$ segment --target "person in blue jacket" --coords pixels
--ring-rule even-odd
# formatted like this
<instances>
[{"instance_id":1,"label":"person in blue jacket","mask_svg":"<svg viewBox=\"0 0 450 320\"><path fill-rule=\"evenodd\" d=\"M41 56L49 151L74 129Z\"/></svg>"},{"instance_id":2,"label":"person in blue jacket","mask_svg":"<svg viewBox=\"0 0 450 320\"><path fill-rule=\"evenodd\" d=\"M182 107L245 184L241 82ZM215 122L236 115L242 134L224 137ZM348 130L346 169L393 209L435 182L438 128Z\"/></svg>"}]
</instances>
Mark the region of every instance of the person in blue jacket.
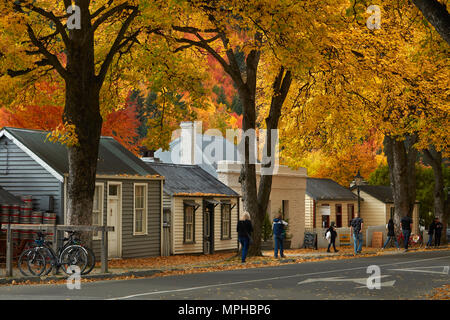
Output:
<instances>
[{"instance_id":1,"label":"person in blue jacket","mask_svg":"<svg viewBox=\"0 0 450 320\"><path fill-rule=\"evenodd\" d=\"M280 213L273 221L273 225L274 247L274 257L278 259L278 252L279 250L280 254L281 257L285 257L283 251L283 241L285 233L284 231L285 227L289 224L286 221L282 220L282 216Z\"/></svg>"}]
</instances>

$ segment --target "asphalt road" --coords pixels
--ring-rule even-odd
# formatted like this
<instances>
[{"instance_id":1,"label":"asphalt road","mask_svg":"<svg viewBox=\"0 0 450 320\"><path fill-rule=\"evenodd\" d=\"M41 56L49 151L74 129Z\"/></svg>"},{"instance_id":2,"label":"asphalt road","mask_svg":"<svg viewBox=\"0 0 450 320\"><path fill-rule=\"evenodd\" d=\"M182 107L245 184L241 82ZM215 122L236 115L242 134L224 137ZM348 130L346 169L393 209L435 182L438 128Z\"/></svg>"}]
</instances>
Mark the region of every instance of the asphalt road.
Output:
<instances>
[{"instance_id":1,"label":"asphalt road","mask_svg":"<svg viewBox=\"0 0 450 320\"><path fill-rule=\"evenodd\" d=\"M0 299L34 300L103 299L126 300L137 299L190 300L321 300L376 299L422 299L435 288L449 283L450 251L432 251L434 252L402 253L355 259L304 263L300 264L289 264L276 267L254 268L250 269L161 277L150 279L115 280L81 283L81 289L68 289L66 285L17 285L0 287ZM378 269L380 277L376 277Z\"/></svg>"}]
</instances>

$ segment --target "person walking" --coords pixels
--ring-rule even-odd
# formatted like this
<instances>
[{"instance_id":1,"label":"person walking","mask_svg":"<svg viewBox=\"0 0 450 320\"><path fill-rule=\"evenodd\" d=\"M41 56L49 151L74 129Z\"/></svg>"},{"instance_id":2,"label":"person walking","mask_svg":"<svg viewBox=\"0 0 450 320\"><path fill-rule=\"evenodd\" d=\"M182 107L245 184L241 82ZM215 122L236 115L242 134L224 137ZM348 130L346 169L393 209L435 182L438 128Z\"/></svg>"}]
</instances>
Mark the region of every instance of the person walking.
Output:
<instances>
[{"instance_id":1,"label":"person walking","mask_svg":"<svg viewBox=\"0 0 450 320\"><path fill-rule=\"evenodd\" d=\"M248 212L244 212L242 216L242 219L238 222L237 226L238 240L241 245L242 249L242 255L241 259L242 263L245 263L246 257L248 252L249 244L250 246L251 235L253 231L252 222L251 224L250 216Z\"/></svg>"},{"instance_id":2,"label":"person walking","mask_svg":"<svg viewBox=\"0 0 450 320\"><path fill-rule=\"evenodd\" d=\"M435 229L437 217L436 219L435 217L429 227L428 232L428 241L426 247L430 247L432 246L433 234Z\"/></svg>"},{"instance_id":3,"label":"person walking","mask_svg":"<svg viewBox=\"0 0 450 320\"><path fill-rule=\"evenodd\" d=\"M398 242L395 235L395 226L392 218L388 221L387 228L388 230L386 242L384 244L382 250L384 250L389 242L393 240L398 250L400 249L399 246Z\"/></svg>"},{"instance_id":4,"label":"person walking","mask_svg":"<svg viewBox=\"0 0 450 320\"><path fill-rule=\"evenodd\" d=\"M274 257L278 259L278 250L280 254L280 257L286 257L284 256L283 247L284 234L284 229L288 224L286 221L282 220L282 216L280 213L273 221L272 227L273 225L274 245Z\"/></svg>"},{"instance_id":5,"label":"person walking","mask_svg":"<svg viewBox=\"0 0 450 320\"><path fill-rule=\"evenodd\" d=\"M440 246L441 237L442 233L443 225L440 221L439 218L436 218L435 227L435 245L436 247Z\"/></svg>"},{"instance_id":6,"label":"person walking","mask_svg":"<svg viewBox=\"0 0 450 320\"><path fill-rule=\"evenodd\" d=\"M355 217L351 222L351 234L353 235L354 247L355 255L361 253L362 249L363 236L361 232L363 227L363 219L359 217L359 213L355 213Z\"/></svg>"},{"instance_id":7,"label":"person walking","mask_svg":"<svg viewBox=\"0 0 450 320\"><path fill-rule=\"evenodd\" d=\"M329 232L330 232L330 236L329 243L328 247L327 252L330 252L330 248L332 244L333 246L334 252L338 252L339 250L336 249L335 242L337 235L335 224L335 222L333 221L330 226L327 230L325 234L326 234Z\"/></svg>"},{"instance_id":8,"label":"person walking","mask_svg":"<svg viewBox=\"0 0 450 320\"><path fill-rule=\"evenodd\" d=\"M407 215L408 216L404 216L401 220L401 224L404 241L404 245L405 251L406 253L408 250L409 239L411 234L412 226L413 223L412 218Z\"/></svg>"}]
</instances>

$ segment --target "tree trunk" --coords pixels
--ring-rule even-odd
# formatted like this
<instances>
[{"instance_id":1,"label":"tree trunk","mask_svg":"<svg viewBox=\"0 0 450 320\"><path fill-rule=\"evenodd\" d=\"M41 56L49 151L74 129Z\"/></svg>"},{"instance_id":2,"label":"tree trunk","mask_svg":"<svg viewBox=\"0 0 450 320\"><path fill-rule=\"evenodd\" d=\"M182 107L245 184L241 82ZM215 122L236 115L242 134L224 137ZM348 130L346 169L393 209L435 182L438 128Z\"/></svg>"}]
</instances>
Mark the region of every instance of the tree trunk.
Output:
<instances>
[{"instance_id":1,"label":"tree trunk","mask_svg":"<svg viewBox=\"0 0 450 320\"><path fill-rule=\"evenodd\" d=\"M251 216L254 230L252 237L253 243L249 250L249 255L257 256L261 255L262 228L264 221L270 196L274 166L271 141L272 135L272 129L277 129L282 107L289 91L292 80L290 71L286 71L282 66L277 76L274 81L273 86L274 91L270 108L269 116L266 120L266 134L265 149L269 150L267 155L271 161L261 165L265 170L264 175L262 169L258 189L256 189L256 169L255 165L249 163L249 147L247 142L245 146L245 161L242 167L241 172L240 179L245 210L249 212ZM255 95L251 96L241 97L244 107L244 117L243 126L244 130L252 129L256 129L256 122ZM255 90L256 88L256 68L254 77L255 81ZM246 103L251 106L251 110L247 108Z\"/></svg>"},{"instance_id":2,"label":"tree trunk","mask_svg":"<svg viewBox=\"0 0 450 320\"><path fill-rule=\"evenodd\" d=\"M68 219L67 223L77 225L92 225L92 212L100 135L101 135L102 122L99 99L101 85L96 77L94 53L94 37L91 24L88 4L84 3L81 6L81 29L75 29L68 32L72 43L67 52L67 64L66 68L69 75L66 79L66 98L63 118L64 122L75 126L75 130L78 140L78 144L69 146L68 151L69 172L67 188ZM91 242L90 233L82 233L82 241Z\"/></svg>"},{"instance_id":3,"label":"tree trunk","mask_svg":"<svg viewBox=\"0 0 450 320\"><path fill-rule=\"evenodd\" d=\"M421 11L424 16L436 30L447 43L450 44L450 15L446 8L445 4L440 3L438 0L412 0L416 7Z\"/></svg>"},{"instance_id":4,"label":"tree trunk","mask_svg":"<svg viewBox=\"0 0 450 320\"><path fill-rule=\"evenodd\" d=\"M434 194L434 216L439 218L444 227L442 234L441 243L447 244L446 229L448 221L448 216L445 211L445 186L442 167L442 153L436 151L434 147L430 147L430 148L424 151L424 155L427 161L432 166L434 174L435 179Z\"/></svg>"},{"instance_id":5,"label":"tree trunk","mask_svg":"<svg viewBox=\"0 0 450 320\"><path fill-rule=\"evenodd\" d=\"M417 156L417 150L412 147L417 140L416 135L406 136L404 140L396 140L399 138L386 135L384 139L384 151L386 155L389 168L389 171L395 209L393 218L397 236L401 230L400 222L402 217L407 216L413 217L412 215L416 198L416 187L415 164Z\"/></svg>"}]
</instances>

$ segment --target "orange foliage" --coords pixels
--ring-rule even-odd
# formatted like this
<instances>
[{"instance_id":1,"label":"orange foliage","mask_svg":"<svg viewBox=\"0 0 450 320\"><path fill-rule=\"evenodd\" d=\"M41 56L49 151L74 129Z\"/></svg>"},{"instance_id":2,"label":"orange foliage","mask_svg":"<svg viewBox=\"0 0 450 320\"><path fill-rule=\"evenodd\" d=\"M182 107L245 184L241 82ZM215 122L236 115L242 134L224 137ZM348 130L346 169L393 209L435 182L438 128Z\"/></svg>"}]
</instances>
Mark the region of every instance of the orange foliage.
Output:
<instances>
[{"instance_id":1,"label":"orange foliage","mask_svg":"<svg viewBox=\"0 0 450 320\"><path fill-rule=\"evenodd\" d=\"M31 105L19 107L13 110L9 110L5 108L0 108L0 128L7 126L12 127L52 131L62 124L63 107L51 105ZM103 123L102 132L102 136L111 136L133 153L138 154L138 136L137 129L140 124L137 118L136 105L128 102L123 109L114 110L106 116Z\"/></svg>"}]
</instances>

